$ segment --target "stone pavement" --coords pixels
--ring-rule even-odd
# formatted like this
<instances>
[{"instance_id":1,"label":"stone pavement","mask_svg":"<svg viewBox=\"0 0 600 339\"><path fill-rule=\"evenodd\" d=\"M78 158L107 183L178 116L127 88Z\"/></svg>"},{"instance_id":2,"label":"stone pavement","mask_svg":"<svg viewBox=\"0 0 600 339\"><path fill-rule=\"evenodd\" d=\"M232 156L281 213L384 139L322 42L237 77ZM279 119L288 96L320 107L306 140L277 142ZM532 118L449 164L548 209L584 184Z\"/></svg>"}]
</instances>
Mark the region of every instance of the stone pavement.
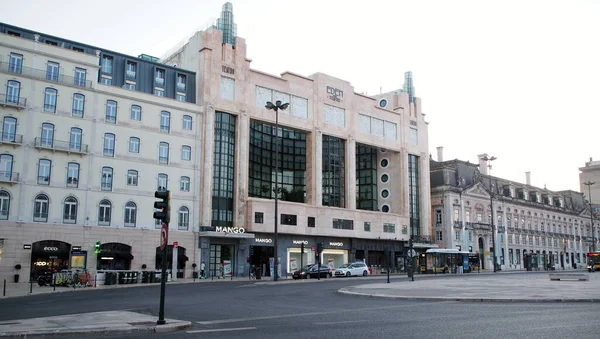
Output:
<instances>
[{"instance_id":1,"label":"stone pavement","mask_svg":"<svg viewBox=\"0 0 600 339\"><path fill-rule=\"evenodd\" d=\"M81 337L94 335L126 333L154 332L161 333L170 332L185 329L191 327L191 322L167 319L165 325L156 325L157 317L150 315L126 311L108 311L38 318L33 318L0 322L0 338L22 338L51 337L58 338L68 336L74 336Z\"/></svg>"},{"instance_id":2,"label":"stone pavement","mask_svg":"<svg viewBox=\"0 0 600 339\"><path fill-rule=\"evenodd\" d=\"M550 281L548 273L520 274L506 274L502 273L481 275L475 274L454 275L445 279L432 278L423 280L423 276L415 276L415 281L395 280L390 283L384 283L364 284L343 288L337 291L343 294L373 297L416 300L459 301L546 302L585 301L600 302L600 272L590 273L580 270L578 271L563 271L549 272L556 274L583 274L589 276L589 281ZM445 275L437 275L441 278Z\"/></svg>"}]
</instances>

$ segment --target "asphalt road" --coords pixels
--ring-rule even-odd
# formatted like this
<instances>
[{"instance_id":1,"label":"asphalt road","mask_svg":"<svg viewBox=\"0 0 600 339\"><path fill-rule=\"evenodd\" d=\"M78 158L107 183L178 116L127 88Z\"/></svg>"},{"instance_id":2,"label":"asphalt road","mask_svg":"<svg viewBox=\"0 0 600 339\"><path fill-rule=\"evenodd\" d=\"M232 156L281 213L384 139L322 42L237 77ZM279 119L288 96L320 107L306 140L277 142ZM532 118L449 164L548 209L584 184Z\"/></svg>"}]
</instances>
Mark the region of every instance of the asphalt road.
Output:
<instances>
[{"instance_id":1,"label":"asphalt road","mask_svg":"<svg viewBox=\"0 0 600 339\"><path fill-rule=\"evenodd\" d=\"M224 282L212 284L188 284L167 286L166 317L192 321L194 326L186 331L162 335L122 336L117 338L140 338L144 337L169 338L285 338L289 337L316 338L346 337L351 338L523 338L598 338L600 334L600 323L597 319L600 309L600 303L483 303L406 301L347 296L336 293L339 288L367 282L361 278L345 279L341 278L310 282L282 283L275 285L253 285L246 282ZM0 321L24 318L112 310L132 310L156 315L158 310L159 287L145 287L88 291L33 296L0 300ZM492 277L476 277L484 282ZM386 279L369 280L373 282L380 282Z\"/></svg>"}]
</instances>

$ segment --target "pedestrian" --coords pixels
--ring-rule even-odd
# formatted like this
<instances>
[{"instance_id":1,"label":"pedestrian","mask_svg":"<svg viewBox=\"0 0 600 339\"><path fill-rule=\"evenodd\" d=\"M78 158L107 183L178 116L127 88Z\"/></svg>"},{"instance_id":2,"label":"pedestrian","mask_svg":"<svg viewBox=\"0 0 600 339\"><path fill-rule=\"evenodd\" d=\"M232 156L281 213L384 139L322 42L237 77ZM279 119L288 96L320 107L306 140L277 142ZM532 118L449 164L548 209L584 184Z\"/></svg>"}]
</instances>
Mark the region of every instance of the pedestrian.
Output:
<instances>
[{"instance_id":1,"label":"pedestrian","mask_svg":"<svg viewBox=\"0 0 600 339\"><path fill-rule=\"evenodd\" d=\"M205 264L203 261L201 264L200 273L201 279L205 279Z\"/></svg>"},{"instance_id":2,"label":"pedestrian","mask_svg":"<svg viewBox=\"0 0 600 339\"><path fill-rule=\"evenodd\" d=\"M220 278L224 279L225 275L224 269L224 265L222 261L220 264L220 277L218 278L222 279Z\"/></svg>"}]
</instances>

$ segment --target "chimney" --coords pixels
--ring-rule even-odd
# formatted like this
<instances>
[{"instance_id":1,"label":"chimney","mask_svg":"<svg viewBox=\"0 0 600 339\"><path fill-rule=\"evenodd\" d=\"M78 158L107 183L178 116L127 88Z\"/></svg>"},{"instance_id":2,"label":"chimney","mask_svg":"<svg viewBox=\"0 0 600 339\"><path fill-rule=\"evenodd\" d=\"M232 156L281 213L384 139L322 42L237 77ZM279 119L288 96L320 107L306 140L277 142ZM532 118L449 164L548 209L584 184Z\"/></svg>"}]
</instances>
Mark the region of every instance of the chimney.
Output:
<instances>
[{"instance_id":1,"label":"chimney","mask_svg":"<svg viewBox=\"0 0 600 339\"><path fill-rule=\"evenodd\" d=\"M483 154L478 155L479 163L479 170L481 174L487 175L488 173L488 162L482 159L483 158L487 157L488 155L487 153L483 153Z\"/></svg>"},{"instance_id":2,"label":"chimney","mask_svg":"<svg viewBox=\"0 0 600 339\"><path fill-rule=\"evenodd\" d=\"M526 179L526 185L531 185L531 173L532 172L528 171L526 173L525 171Z\"/></svg>"},{"instance_id":3,"label":"chimney","mask_svg":"<svg viewBox=\"0 0 600 339\"><path fill-rule=\"evenodd\" d=\"M443 162L443 146L440 146L436 148L437 150L437 161L439 162Z\"/></svg>"}]
</instances>

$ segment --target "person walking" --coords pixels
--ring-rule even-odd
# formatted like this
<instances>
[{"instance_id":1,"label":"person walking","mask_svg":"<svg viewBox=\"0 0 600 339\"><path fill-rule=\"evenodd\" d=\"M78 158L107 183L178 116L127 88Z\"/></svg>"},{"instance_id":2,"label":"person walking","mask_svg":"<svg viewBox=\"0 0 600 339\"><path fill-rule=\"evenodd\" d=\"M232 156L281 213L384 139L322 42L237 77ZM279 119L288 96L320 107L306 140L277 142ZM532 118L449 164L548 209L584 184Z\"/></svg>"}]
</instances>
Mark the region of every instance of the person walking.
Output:
<instances>
[{"instance_id":1,"label":"person walking","mask_svg":"<svg viewBox=\"0 0 600 339\"><path fill-rule=\"evenodd\" d=\"M205 279L206 278L205 275L205 264L203 261L201 264L200 271L200 275L201 279Z\"/></svg>"}]
</instances>

